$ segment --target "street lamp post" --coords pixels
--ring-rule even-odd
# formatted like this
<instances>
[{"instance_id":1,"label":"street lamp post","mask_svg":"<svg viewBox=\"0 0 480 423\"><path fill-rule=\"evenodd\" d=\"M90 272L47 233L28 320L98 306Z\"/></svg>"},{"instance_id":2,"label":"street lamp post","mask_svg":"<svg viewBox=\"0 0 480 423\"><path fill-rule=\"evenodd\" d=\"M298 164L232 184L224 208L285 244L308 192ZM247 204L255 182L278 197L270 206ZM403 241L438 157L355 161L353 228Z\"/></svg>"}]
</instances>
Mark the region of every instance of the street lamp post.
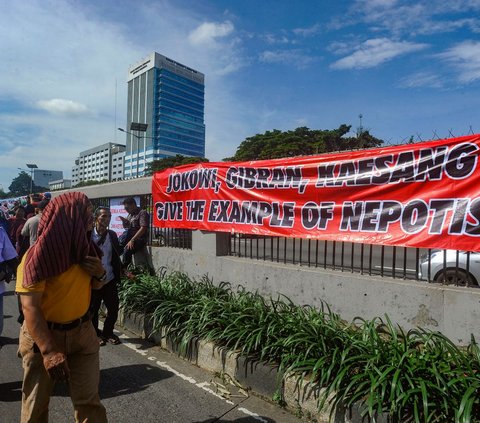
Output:
<instances>
[{"instance_id":1,"label":"street lamp post","mask_svg":"<svg viewBox=\"0 0 480 423\"><path fill-rule=\"evenodd\" d=\"M120 131L130 135L136 138L136 172L135 177L138 178L139 158L139 142L141 139L152 138L154 137L148 137L144 135L138 135L132 132L127 131L122 128L116 128ZM140 132L145 133L148 127L148 124L143 123L131 122L130 127L130 131L136 131ZM131 157L132 155L132 147L131 149Z\"/></svg>"},{"instance_id":2,"label":"street lamp post","mask_svg":"<svg viewBox=\"0 0 480 423\"><path fill-rule=\"evenodd\" d=\"M138 177L138 170L139 152L139 141L142 137L140 136L125 130L122 128L116 128L120 131L130 135L136 138L136 176L134 177ZM132 156L133 156L132 151L132 146L130 151L131 155Z\"/></svg>"},{"instance_id":3,"label":"street lamp post","mask_svg":"<svg viewBox=\"0 0 480 423\"><path fill-rule=\"evenodd\" d=\"M34 169L38 169L38 166L35 164L31 163L27 163L26 165L30 170L31 175L30 188L30 194L34 193L33 192L33 177Z\"/></svg>"}]
</instances>

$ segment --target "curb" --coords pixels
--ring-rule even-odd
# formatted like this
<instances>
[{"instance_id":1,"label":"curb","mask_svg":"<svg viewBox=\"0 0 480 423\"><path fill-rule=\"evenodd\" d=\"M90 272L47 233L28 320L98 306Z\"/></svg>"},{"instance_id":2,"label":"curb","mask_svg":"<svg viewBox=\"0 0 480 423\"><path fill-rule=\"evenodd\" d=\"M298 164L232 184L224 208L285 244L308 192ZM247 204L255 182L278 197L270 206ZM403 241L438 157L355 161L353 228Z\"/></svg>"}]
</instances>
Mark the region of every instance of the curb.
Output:
<instances>
[{"instance_id":1,"label":"curb","mask_svg":"<svg viewBox=\"0 0 480 423\"><path fill-rule=\"evenodd\" d=\"M227 375L233 380L237 382L255 395L263 398L271 402L275 402L277 397L287 409L296 415L306 417L318 423L368 423L373 421L377 423L388 423L387 415L379 415L373 420L360 414L359 407L353 407L349 410L339 406L333 413L328 405L322 410L317 410L317 402L321 389L306 378L284 375L279 371L277 366L248 359L236 352L217 347L211 342L200 340L190 345L186 354L180 354L178 346L162 333L154 333L151 322L142 315L137 314L125 315L120 308L117 324L122 327L152 342L163 349L175 354L205 370L215 373Z\"/></svg>"}]
</instances>

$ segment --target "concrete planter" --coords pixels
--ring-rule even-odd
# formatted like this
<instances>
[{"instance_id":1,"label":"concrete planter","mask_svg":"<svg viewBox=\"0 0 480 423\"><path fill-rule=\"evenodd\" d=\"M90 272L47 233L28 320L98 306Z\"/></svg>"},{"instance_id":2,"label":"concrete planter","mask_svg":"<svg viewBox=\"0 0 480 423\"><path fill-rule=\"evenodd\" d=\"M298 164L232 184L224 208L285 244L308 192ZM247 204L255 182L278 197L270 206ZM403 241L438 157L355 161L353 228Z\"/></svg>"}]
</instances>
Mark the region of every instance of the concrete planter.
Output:
<instances>
[{"instance_id":1,"label":"concrete planter","mask_svg":"<svg viewBox=\"0 0 480 423\"><path fill-rule=\"evenodd\" d=\"M358 407L347 409L340 407L332 413L334 419L330 420L331 408L327 407L319 412L317 405L320 389L307 378L302 379L295 376L285 375L280 372L277 366L249 359L236 352L220 348L211 342L199 340L191 343L187 349L187 353L181 356L196 365L213 373L226 374L257 395L271 401L276 396L280 395L286 407L292 412L307 416L320 423L368 423L373 421L366 417L361 416ZM120 310L118 324L124 328L150 341L166 350L179 355L179 346L162 331L154 334L152 322L148 316L136 314L126 315ZM389 421L385 415L376 416L375 423L385 423Z\"/></svg>"}]
</instances>

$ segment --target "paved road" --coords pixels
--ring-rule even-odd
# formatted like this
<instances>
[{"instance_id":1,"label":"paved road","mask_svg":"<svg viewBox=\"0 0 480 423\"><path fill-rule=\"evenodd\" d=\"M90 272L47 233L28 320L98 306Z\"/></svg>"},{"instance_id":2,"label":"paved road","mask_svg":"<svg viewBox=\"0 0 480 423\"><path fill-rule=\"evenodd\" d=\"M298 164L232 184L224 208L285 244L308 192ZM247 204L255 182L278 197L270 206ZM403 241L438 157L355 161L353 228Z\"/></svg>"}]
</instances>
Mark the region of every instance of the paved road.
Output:
<instances>
[{"instance_id":1,"label":"paved road","mask_svg":"<svg viewBox=\"0 0 480 423\"><path fill-rule=\"evenodd\" d=\"M227 399L218 394L218 381L212 374L192 365L165 351L131 335L118 333L124 343L118 346L110 345L101 348L101 372L100 395L105 406L111 423L134 422L199 423L229 422L242 423L300 423L300 420L276 406L254 397L247 397L232 390L232 397ZM22 376L21 361L16 355L18 340L18 332L16 298L12 292L7 292L4 299L5 305L5 325L3 335L0 340L3 347L0 351L0 419L2 423L18 422L20 414L21 384ZM60 423L73 421L73 411L66 386L57 384L50 406L50 422Z\"/></svg>"}]
</instances>

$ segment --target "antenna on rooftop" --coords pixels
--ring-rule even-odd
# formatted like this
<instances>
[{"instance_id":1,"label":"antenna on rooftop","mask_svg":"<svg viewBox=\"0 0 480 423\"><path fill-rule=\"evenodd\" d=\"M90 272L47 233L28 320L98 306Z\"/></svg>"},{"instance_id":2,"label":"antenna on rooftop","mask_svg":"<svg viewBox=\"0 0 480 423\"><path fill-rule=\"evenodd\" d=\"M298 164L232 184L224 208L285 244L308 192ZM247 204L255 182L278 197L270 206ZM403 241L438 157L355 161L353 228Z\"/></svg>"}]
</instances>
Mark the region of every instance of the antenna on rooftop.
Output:
<instances>
[{"instance_id":1,"label":"antenna on rooftop","mask_svg":"<svg viewBox=\"0 0 480 423\"><path fill-rule=\"evenodd\" d=\"M357 129L357 138L358 138L362 135L363 131L362 120L363 116L361 112L358 117L359 117L359 125Z\"/></svg>"},{"instance_id":2,"label":"antenna on rooftop","mask_svg":"<svg viewBox=\"0 0 480 423\"><path fill-rule=\"evenodd\" d=\"M114 141L116 144L117 140L117 78L115 78L115 96L114 115L114 124L115 122L114 129Z\"/></svg>"}]
</instances>

